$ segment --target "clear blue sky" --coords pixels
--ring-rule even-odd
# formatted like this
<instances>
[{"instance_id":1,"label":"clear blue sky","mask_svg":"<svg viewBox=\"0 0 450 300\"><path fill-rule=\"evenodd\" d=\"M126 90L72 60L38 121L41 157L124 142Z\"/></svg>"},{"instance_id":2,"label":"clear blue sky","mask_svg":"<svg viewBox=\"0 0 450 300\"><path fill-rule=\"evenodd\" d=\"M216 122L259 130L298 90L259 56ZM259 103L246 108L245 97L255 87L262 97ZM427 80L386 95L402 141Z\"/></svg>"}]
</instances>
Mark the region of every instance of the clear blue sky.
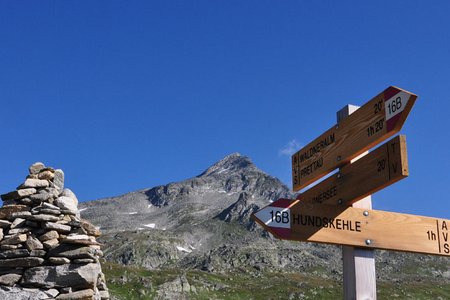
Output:
<instances>
[{"instance_id":1,"label":"clear blue sky","mask_svg":"<svg viewBox=\"0 0 450 300\"><path fill-rule=\"evenodd\" d=\"M407 136L411 176L374 196L374 208L379 209L450 218L450 119L450 5L448 1L126 1L12 1L0 1L0 138L0 193L8 192L21 183L31 162L40 161L66 171L66 185L74 190L82 202L197 176L211 164L234 151L250 157L258 167L290 185L290 156L284 154L290 145L303 146L334 124L336 111L348 103L361 105L390 85L395 85L420 95L402 131Z\"/></svg>"}]
</instances>

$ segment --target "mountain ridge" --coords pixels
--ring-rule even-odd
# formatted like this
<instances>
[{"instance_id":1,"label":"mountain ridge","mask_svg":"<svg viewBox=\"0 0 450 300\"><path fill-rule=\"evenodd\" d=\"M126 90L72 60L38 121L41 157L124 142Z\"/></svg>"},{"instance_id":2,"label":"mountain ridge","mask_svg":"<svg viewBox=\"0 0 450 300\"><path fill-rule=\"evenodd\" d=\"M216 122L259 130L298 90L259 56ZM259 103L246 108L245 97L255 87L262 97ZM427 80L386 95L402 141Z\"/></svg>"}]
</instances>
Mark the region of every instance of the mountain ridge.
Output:
<instances>
[{"instance_id":1,"label":"mountain ridge","mask_svg":"<svg viewBox=\"0 0 450 300\"><path fill-rule=\"evenodd\" d=\"M106 206L115 207L108 214L117 217L127 213L137 215L158 213L158 208L170 208L174 206L179 210L186 210L182 203L190 204L192 209L208 210L210 216L215 216L238 201L241 193L245 193L249 195L248 203L258 207L265 205L279 198L292 196L288 188L278 179L269 175L257 168L247 156L243 156L238 153L233 153L212 165L199 175L185 180L134 191L119 196L80 203L83 214L88 218L95 219L94 211L88 209L94 206L100 207ZM101 218L97 221L103 229L114 230L114 226L105 224ZM125 219L125 223L130 223L128 229L138 229ZM162 226L167 228L171 224L166 224Z\"/></svg>"},{"instance_id":2,"label":"mountain ridge","mask_svg":"<svg viewBox=\"0 0 450 300\"><path fill-rule=\"evenodd\" d=\"M194 272L206 272L210 274L245 274L251 278L256 278L274 273L285 274L312 274L324 280L340 281L342 276L342 261L340 247L322 244L277 240L250 219L252 213L280 198L293 198L293 193L280 180L267 174L256 167L248 157L234 153L213 164L199 175L179 182L174 182L124 194L120 196L80 203L82 217L101 227L103 235L100 240L104 245L105 258L108 263L142 267L148 270L175 270L179 273ZM393 277L400 282L411 280L432 280L437 275L445 283L450 284L450 263L441 257L384 251L376 251L377 259L377 279L391 282ZM173 278L162 285L158 292L164 293L175 290L160 299L180 298L179 286L181 282L172 283ZM190 281L183 277L182 282ZM177 286L169 288L173 283Z\"/></svg>"}]
</instances>

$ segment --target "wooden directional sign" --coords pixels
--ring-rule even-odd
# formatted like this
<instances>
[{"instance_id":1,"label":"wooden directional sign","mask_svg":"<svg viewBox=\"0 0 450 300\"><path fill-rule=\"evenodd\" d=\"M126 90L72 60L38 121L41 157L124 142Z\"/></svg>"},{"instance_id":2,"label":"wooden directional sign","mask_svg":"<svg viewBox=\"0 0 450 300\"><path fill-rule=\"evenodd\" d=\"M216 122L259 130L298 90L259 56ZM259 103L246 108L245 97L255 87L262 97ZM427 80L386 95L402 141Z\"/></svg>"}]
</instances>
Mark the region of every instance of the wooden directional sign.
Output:
<instances>
[{"instance_id":1,"label":"wooden directional sign","mask_svg":"<svg viewBox=\"0 0 450 300\"><path fill-rule=\"evenodd\" d=\"M404 135L399 135L353 163L343 166L338 173L333 175L299 195L297 199L308 202L349 205L371 194L408 176L409 172L407 159L406 138Z\"/></svg>"},{"instance_id":2,"label":"wooden directional sign","mask_svg":"<svg viewBox=\"0 0 450 300\"><path fill-rule=\"evenodd\" d=\"M338 208L340 206L314 203L304 203L300 200L279 199L256 213L251 217L276 237L281 239L355 246L359 247L392 250L450 256L450 239L449 234L450 220L395 213L349 207Z\"/></svg>"},{"instance_id":3,"label":"wooden directional sign","mask_svg":"<svg viewBox=\"0 0 450 300\"><path fill-rule=\"evenodd\" d=\"M416 95L396 87L391 86L368 102L348 117L341 121L338 126L333 127L318 137L292 156L293 191L297 191L337 168L347 163L352 159L393 135L399 131L403 125L417 97Z\"/></svg>"}]
</instances>

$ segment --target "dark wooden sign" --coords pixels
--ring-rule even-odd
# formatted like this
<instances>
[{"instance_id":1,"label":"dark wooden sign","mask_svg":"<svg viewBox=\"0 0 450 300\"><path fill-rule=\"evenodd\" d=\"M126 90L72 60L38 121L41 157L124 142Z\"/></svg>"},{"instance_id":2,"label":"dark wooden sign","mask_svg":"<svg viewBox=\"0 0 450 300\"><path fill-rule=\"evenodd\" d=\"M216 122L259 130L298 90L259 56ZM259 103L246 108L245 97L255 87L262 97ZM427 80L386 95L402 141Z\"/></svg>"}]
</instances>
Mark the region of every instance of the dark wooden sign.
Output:
<instances>
[{"instance_id":1,"label":"dark wooden sign","mask_svg":"<svg viewBox=\"0 0 450 300\"><path fill-rule=\"evenodd\" d=\"M407 159L406 138L404 135L399 135L352 163L344 166L338 172L299 195L297 199L310 202L331 204L350 205L357 201L382 189L408 176L409 172Z\"/></svg>"}]
</instances>

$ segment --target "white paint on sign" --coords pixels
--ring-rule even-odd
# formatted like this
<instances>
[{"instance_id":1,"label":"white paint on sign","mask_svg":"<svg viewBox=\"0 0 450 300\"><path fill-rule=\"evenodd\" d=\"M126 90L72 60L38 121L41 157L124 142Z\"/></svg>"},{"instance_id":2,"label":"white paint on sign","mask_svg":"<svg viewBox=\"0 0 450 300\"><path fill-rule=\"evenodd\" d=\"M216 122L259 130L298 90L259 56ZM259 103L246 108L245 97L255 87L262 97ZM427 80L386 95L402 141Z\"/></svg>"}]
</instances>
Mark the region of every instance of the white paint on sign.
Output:
<instances>
[{"instance_id":1,"label":"white paint on sign","mask_svg":"<svg viewBox=\"0 0 450 300\"><path fill-rule=\"evenodd\" d=\"M385 105L386 121L392 118L402 112L406 106L410 96L408 93L401 91L389 99L385 101Z\"/></svg>"},{"instance_id":2,"label":"white paint on sign","mask_svg":"<svg viewBox=\"0 0 450 300\"><path fill-rule=\"evenodd\" d=\"M286 208L274 207L269 206L254 214L260 220L266 225L270 227L282 228L286 228L291 229L290 220L290 209Z\"/></svg>"}]
</instances>

